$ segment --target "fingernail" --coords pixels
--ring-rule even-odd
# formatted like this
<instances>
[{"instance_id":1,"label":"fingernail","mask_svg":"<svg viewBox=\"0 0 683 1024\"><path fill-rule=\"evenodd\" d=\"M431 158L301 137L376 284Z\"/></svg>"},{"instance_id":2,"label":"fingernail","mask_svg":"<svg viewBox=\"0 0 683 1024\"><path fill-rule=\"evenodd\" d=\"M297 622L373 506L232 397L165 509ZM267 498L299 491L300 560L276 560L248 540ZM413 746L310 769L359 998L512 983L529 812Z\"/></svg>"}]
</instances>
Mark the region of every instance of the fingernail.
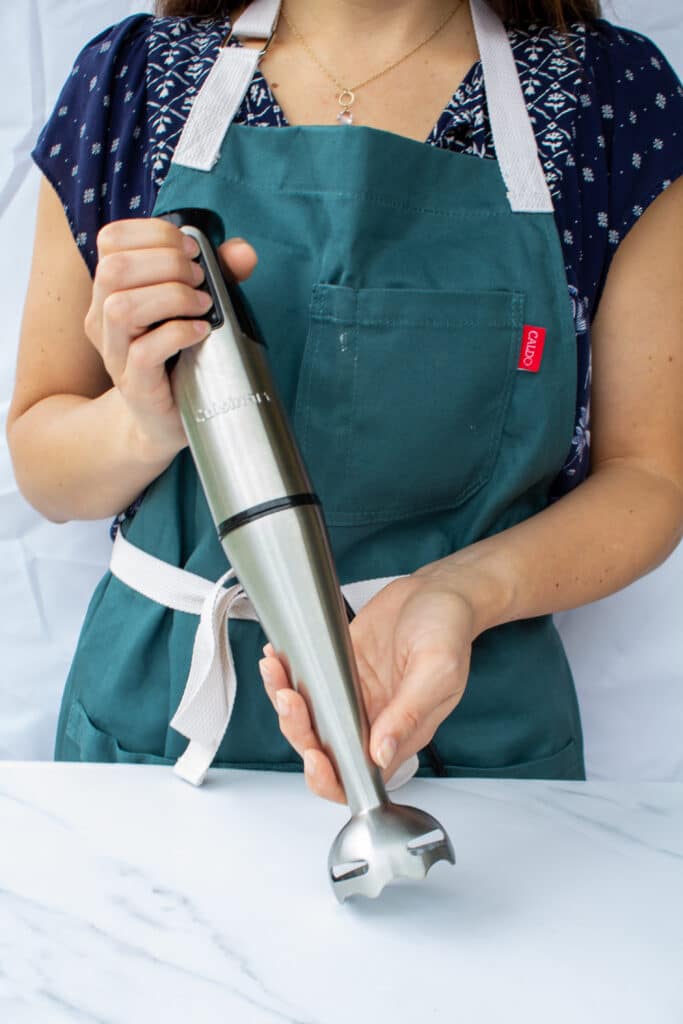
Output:
<instances>
[{"instance_id":1,"label":"fingernail","mask_svg":"<svg viewBox=\"0 0 683 1024\"><path fill-rule=\"evenodd\" d=\"M204 280L204 272L201 266L196 263L192 263L191 267L191 271L193 282L196 286Z\"/></svg>"},{"instance_id":2,"label":"fingernail","mask_svg":"<svg viewBox=\"0 0 683 1024\"><path fill-rule=\"evenodd\" d=\"M271 674L267 667L266 659L259 660L259 667L262 677L266 683L270 683L272 680Z\"/></svg>"},{"instance_id":3,"label":"fingernail","mask_svg":"<svg viewBox=\"0 0 683 1024\"><path fill-rule=\"evenodd\" d=\"M276 703L279 715L283 717L289 715L291 710L289 701L281 691L276 694Z\"/></svg>"},{"instance_id":4,"label":"fingernail","mask_svg":"<svg viewBox=\"0 0 683 1024\"><path fill-rule=\"evenodd\" d=\"M182 243L185 253L193 259L199 255L200 251L198 243L189 235L184 235Z\"/></svg>"},{"instance_id":5,"label":"fingernail","mask_svg":"<svg viewBox=\"0 0 683 1024\"><path fill-rule=\"evenodd\" d=\"M391 763L395 756L397 748L397 742L391 737L385 737L378 748L375 759L381 768L386 769Z\"/></svg>"},{"instance_id":6,"label":"fingernail","mask_svg":"<svg viewBox=\"0 0 683 1024\"><path fill-rule=\"evenodd\" d=\"M209 334L211 329L210 324L206 321L202 320L194 321L194 328L195 332L199 338L205 337Z\"/></svg>"},{"instance_id":7,"label":"fingernail","mask_svg":"<svg viewBox=\"0 0 683 1024\"><path fill-rule=\"evenodd\" d=\"M305 751L303 756L304 764L304 771L309 777L313 777L316 773L315 762L315 758L312 751Z\"/></svg>"}]
</instances>

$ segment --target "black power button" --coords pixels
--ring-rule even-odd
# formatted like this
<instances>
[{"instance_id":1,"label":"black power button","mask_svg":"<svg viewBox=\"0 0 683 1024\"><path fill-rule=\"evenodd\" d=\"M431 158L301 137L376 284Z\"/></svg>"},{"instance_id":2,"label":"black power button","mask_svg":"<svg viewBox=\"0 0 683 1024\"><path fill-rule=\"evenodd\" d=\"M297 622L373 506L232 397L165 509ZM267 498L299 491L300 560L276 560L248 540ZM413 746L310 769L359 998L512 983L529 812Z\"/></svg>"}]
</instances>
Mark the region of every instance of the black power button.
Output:
<instances>
[{"instance_id":1,"label":"black power button","mask_svg":"<svg viewBox=\"0 0 683 1024\"><path fill-rule=\"evenodd\" d=\"M192 261L200 265L205 274L204 281L196 288L209 294L213 300L213 304L207 313L196 319L205 319L214 330L223 325L224 320L219 307L214 289L210 281L205 262L201 253Z\"/></svg>"}]
</instances>

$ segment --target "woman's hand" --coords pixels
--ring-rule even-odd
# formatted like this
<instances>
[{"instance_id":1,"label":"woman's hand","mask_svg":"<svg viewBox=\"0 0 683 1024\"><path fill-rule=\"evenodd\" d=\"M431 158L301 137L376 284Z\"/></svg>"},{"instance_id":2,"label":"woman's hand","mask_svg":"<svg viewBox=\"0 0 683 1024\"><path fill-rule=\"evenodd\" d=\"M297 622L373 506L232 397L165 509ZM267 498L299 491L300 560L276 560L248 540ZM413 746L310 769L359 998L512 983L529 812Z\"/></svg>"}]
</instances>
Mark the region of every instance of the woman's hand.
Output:
<instances>
[{"instance_id":1,"label":"woman's hand","mask_svg":"<svg viewBox=\"0 0 683 1024\"><path fill-rule=\"evenodd\" d=\"M469 599L460 591L454 578L437 570L403 577L389 584L362 608L350 627L360 677L362 696L371 726L370 753L387 780L405 760L428 744L440 724L459 702L466 687L476 617ZM303 758L307 784L314 793L337 802L346 802L342 786L313 728L305 699L291 687L286 670L270 645L266 645L260 667L266 690L278 714L283 734Z\"/></svg>"},{"instance_id":2,"label":"woman's hand","mask_svg":"<svg viewBox=\"0 0 683 1024\"><path fill-rule=\"evenodd\" d=\"M208 322L200 319L211 307L211 297L196 288L204 278L203 270L192 260L199 252L197 244L176 227L161 218L114 221L100 230L97 241L99 260L93 284L92 301L85 320L86 333L99 353L113 384L120 392L133 416L140 455L149 462L170 461L187 443L179 414L174 402L165 363L171 356L205 338L209 332ZM247 279L256 264L256 255L252 247L240 239L233 239L220 246L219 255L238 280Z\"/></svg>"}]
</instances>

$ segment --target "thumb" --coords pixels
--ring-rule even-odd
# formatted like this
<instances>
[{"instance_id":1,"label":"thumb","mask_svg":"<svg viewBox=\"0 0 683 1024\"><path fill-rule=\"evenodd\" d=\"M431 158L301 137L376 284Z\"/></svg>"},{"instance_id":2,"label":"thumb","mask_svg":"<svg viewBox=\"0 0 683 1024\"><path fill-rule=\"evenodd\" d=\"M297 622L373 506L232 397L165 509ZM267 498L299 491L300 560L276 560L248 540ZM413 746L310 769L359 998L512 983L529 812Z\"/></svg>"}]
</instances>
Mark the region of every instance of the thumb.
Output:
<instances>
[{"instance_id":1,"label":"thumb","mask_svg":"<svg viewBox=\"0 0 683 1024\"><path fill-rule=\"evenodd\" d=\"M219 257L224 267L235 277L238 282L246 280L252 273L258 261L256 251L247 241L241 238L232 238L222 243L218 250Z\"/></svg>"},{"instance_id":2,"label":"thumb","mask_svg":"<svg viewBox=\"0 0 683 1024\"><path fill-rule=\"evenodd\" d=\"M439 725L458 703L464 690L467 672L466 666L454 663L451 659L447 665L442 657L425 655L413 659L410 668L401 681L393 698L373 722L370 738L370 753L372 758L385 772L395 767L429 743Z\"/></svg>"}]
</instances>

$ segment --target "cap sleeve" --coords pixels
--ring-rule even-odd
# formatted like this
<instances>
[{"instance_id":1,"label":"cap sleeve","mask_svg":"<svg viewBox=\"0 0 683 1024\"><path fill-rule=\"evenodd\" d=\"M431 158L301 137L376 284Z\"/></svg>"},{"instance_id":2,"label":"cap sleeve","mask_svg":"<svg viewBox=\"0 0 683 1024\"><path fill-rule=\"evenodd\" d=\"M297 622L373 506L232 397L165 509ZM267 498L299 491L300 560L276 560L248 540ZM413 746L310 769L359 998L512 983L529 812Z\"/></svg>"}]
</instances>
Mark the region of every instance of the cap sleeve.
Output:
<instances>
[{"instance_id":1,"label":"cap sleeve","mask_svg":"<svg viewBox=\"0 0 683 1024\"><path fill-rule=\"evenodd\" d=\"M101 33L88 43L79 54L60 94L51 116L41 131L31 155L36 164L52 185L61 199L75 240L90 272L93 276L97 260L96 239L99 229L111 220L148 215L153 207L154 191L149 171L146 107L146 85L147 39L151 15L134 15Z\"/></svg>"},{"instance_id":2,"label":"cap sleeve","mask_svg":"<svg viewBox=\"0 0 683 1024\"><path fill-rule=\"evenodd\" d=\"M607 238L603 284L615 249L648 206L675 180L683 173L683 88L674 70L654 43L637 33L599 21L587 41L587 68L595 80L595 91L600 100L595 111L598 145L602 149L607 173L607 189L596 215L596 227Z\"/></svg>"}]
</instances>

